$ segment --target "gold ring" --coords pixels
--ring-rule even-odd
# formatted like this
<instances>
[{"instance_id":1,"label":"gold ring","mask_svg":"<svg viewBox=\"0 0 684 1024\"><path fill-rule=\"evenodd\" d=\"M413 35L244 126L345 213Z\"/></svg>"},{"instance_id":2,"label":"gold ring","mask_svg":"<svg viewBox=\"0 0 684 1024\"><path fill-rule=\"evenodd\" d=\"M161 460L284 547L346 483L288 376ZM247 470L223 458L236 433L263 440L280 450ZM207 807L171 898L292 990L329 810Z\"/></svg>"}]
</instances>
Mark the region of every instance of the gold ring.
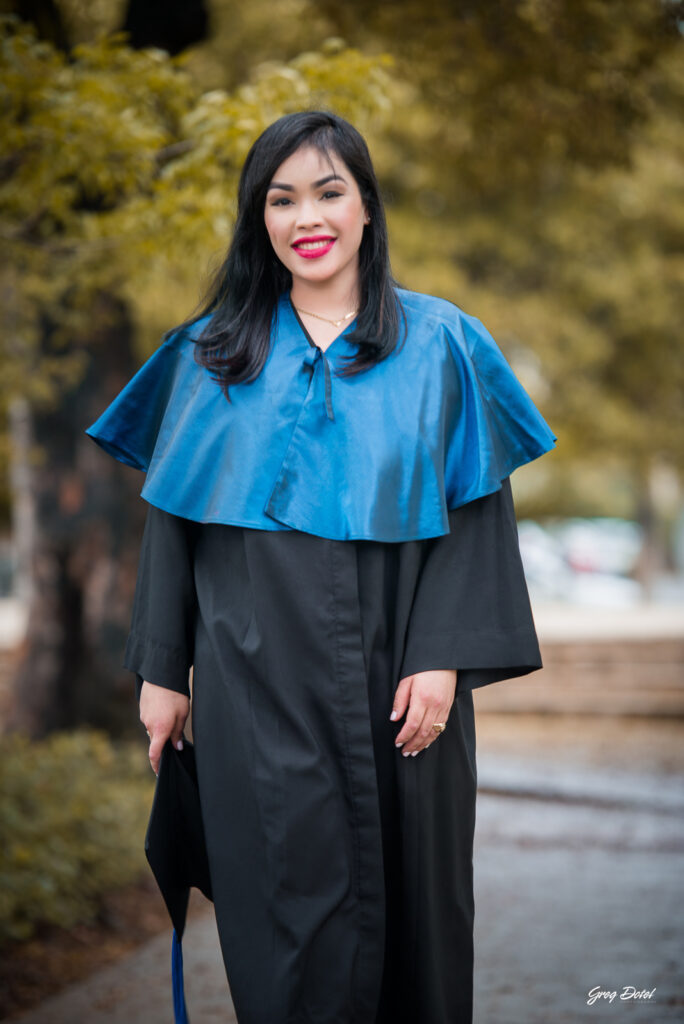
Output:
<instances>
[{"instance_id":1,"label":"gold ring","mask_svg":"<svg viewBox=\"0 0 684 1024\"><path fill-rule=\"evenodd\" d=\"M434 723L432 727L435 731L439 733L443 732L446 727L446 723L442 722L438 723Z\"/></svg>"}]
</instances>

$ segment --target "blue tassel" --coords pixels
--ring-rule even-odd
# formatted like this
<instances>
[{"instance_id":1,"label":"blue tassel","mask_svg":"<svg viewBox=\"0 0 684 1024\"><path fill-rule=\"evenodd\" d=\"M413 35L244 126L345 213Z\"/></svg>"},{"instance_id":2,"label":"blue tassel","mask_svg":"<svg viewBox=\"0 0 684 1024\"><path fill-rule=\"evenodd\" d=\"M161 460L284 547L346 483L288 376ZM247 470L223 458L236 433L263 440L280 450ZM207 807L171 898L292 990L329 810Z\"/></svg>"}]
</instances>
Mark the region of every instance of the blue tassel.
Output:
<instances>
[{"instance_id":1,"label":"blue tassel","mask_svg":"<svg viewBox=\"0 0 684 1024\"><path fill-rule=\"evenodd\" d=\"M172 944L172 978L173 994L174 1016L175 1024L189 1024L184 992L182 945L174 928Z\"/></svg>"}]
</instances>

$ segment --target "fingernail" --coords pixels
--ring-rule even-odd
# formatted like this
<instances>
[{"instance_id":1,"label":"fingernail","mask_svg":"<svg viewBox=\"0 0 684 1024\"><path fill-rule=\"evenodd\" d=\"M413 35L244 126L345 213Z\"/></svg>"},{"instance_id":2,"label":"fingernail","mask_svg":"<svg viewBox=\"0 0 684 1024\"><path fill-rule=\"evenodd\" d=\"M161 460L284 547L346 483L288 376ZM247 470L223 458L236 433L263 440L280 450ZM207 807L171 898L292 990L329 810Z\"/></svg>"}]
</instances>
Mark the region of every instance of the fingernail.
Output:
<instances>
[{"instance_id":1,"label":"fingernail","mask_svg":"<svg viewBox=\"0 0 684 1024\"><path fill-rule=\"evenodd\" d=\"M417 750L412 752L411 756L415 757L420 752Z\"/></svg>"},{"instance_id":2,"label":"fingernail","mask_svg":"<svg viewBox=\"0 0 684 1024\"><path fill-rule=\"evenodd\" d=\"M176 749L180 751L183 749L183 744L182 740L179 740L176 744Z\"/></svg>"},{"instance_id":3,"label":"fingernail","mask_svg":"<svg viewBox=\"0 0 684 1024\"><path fill-rule=\"evenodd\" d=\"M407 757L411 756L411 752L407 751L404 751L402 755L403 757Z\"/></svg>"},{"instance_id":4,"label":"fingernail","mask_svg":"<svg viewBox=\"0 0 684 1024\"><path fill-rule=\"evenodd\" d=\"M397 711L393 710L390 716L390 720L395 721L398 716Z\"/></svg>"},{"instance_id":5,"label":"fingernail","mask_svg":"<svg viewBox=\"0 0 684 1024\"><path fill-rule=\"evenodd\" d=\"M401 748L403 746L404 742L405 741L399 741L401 742L396 742L395 745L397 748Z\"/></svg>"}]
</instances>

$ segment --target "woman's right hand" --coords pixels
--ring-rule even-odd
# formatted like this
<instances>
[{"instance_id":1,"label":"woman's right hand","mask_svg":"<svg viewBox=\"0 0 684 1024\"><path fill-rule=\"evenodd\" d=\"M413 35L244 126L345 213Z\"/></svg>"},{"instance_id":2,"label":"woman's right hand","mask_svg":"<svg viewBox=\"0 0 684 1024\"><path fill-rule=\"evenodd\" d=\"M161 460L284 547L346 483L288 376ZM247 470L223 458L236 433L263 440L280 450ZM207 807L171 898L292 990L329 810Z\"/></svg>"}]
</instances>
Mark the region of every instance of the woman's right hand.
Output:
<instances>
[{"instance_id":1,"label":"woman's right hand","mask_svg":"<svg viewBox=\"0 0 684 1024\"><path fill-rule=\"evenodd\" d=\"M162 750L169 736L176 749L182 749L182 734L190 710L190 700L186 695L151 683L143 680L140 697L140 719L144 725L150 740L149 759L154 772L158 774Z\"/></svg>"}]
</instances>

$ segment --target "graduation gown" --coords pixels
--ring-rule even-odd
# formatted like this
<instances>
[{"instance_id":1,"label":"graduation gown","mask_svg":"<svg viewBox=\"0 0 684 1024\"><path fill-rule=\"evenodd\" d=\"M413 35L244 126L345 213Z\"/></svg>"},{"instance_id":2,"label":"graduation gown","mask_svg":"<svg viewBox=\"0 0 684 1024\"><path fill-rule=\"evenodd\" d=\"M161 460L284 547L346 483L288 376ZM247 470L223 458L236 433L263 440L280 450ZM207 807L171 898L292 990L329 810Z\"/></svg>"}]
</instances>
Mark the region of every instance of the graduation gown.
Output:
<instances>
[{"instance_id":1,"label":"graduation gown","mask_svg":"<svg viewBox=\"0 0 684 1024\"><path fill-rule=\"evenodd\" d=\"M173 370L143 368L137 382L88 432L113 454L147 470L148 510L125 665L141 679L187 693L189 669L193 665L192 726L216 917L227 975L240 1024L469 1024L472 1017L473 931L473 847L476 776L472 688L539 669L541 661L521 563L508 470L550 448L553 436L508 368L506 385L524 412L507 442L504 418L513 415L490 386L505 369L497 349L491 364L454 360L450 332L439 322L443 346L427 380L435 386L455 363L458 372L428 396L404 377L426 433L417 438L391 415L372 457L358 453L362 482L351 479L353 450L345 443L327 450L328 471L314 484L301 458L306 438L319 470L326 465L319 448L332 423L352 434L361 426L337 381L333 393L326 357L333 363L342 347L309 353L306 388L291 380L299 405L271 388L287 377L287 356L312 341L281 302L272 347L286 362L264 378L264 395L246 414L238 405L222 423L240 433L242 412L267 431L258 414L265 402L272 417L268 474L250 452L248 432L239 439L253 489L242 487L217 431L210 437L212 484L194 495L178 478L179 452L188 451L182 419L195 402L193 430L209 425L206 409L217 410L206 379L173 356ZM456 669L457 692L445 732L424 752L405 759L393 744L401 725L388 719L399 679L429 669ZM145 394L153 426L132 427L131 406ZM424 317L430 297L401 293ZM215 472L220 457L229 482ZM456 474L457 443L465 444ZM393 494L393 508L376 504ZM376 401L384 374L375 375Z\"/></svg>"}]
</instances>

